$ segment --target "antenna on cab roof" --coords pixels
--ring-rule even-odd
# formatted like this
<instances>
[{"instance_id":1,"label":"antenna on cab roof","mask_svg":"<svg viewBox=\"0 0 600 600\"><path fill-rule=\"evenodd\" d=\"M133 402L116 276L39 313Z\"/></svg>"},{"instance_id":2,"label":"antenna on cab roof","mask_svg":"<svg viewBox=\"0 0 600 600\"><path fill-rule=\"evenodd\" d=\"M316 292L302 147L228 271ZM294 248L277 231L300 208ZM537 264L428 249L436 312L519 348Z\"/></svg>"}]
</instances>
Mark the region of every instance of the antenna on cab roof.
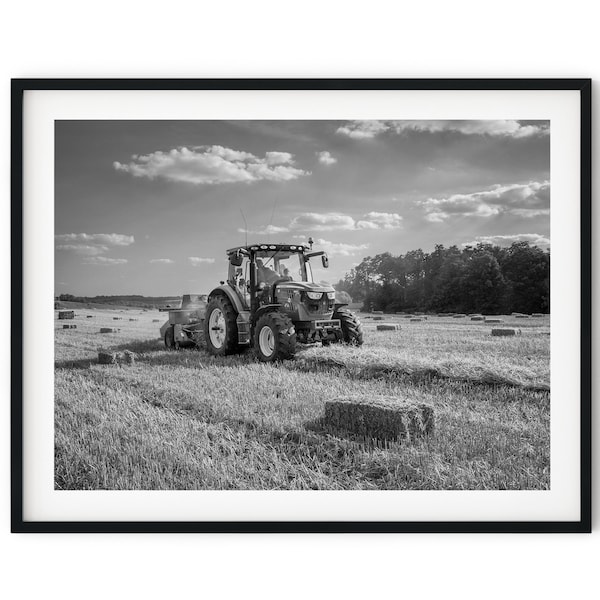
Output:
<instances>
[{"instance_id":1,"label":"antenna on cab roof","mask_svg":"<svg viewBox=\"0 0 600 600\"><path fill-rule=\"evenodd\" d=\"M309 237L308 240L309 246L310 244L310 248L312 251L312 247L314 242L312 237Z\"/></svg>"},{"instance_id":2,"label":"antenna on cab roof","mask_svg":"<svg viewBox=\"0 0 600 600\"><path fill-rule=\"evenodd\" d=\"M249 245L248 244L248 231L246 219L242 210L241 207L239 209L243 219L245 226L245 246Z\"/></svg>"}]
</instances>

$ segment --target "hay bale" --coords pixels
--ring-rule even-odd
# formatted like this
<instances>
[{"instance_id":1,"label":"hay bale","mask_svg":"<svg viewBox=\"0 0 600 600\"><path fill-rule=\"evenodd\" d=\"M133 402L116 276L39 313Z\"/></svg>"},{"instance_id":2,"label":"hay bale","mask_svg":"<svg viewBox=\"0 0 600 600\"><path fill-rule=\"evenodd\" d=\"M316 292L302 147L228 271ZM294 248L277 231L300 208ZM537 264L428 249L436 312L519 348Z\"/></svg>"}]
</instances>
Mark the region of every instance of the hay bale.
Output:
<instances>
[{"instance_id":1,"label":"hay bale","mask_svg":"<svg viewBox=\"0 0 600 600\"><path fill-rule=\"evenodd\" d=\"M120 317L113 317L113 320L122 320L122 318Z\"/></svg>"},{"instance_id":2,"label":"hay bale","mask_svg":"<svg viewBox=\"0 0 600 600\"><path fill-rule=\"evenodd\" d=\"M153 319L152 321L153 323L157 323L161 321L158 319Z\"/></svg>"},{"instance_id":3,"label":"hay bale","mask_svg":"<svg viewBox=\"0 0 600 600\"><path fill-rule=\"evenodd\" d=\"M516 334L521 332L512 328L493 328L491 331L491 335L494 336L513 336L518 335Z\"/></svg>"},{"instance_id":4,"label":"hay bale","mask_svg":"<svg viewBox=\"0 0 600 600\"><path fill-rule=\"evenodd\" d=\"M72 310L68 311L59 311L58 315L58 319L62 320L65 319L74 319L74 312L75 311Z\"/></svg>"},{"instance_id":5,"label":"hay bale","mask_svg":"<svg viewBox=\"0 0 600 600\"><path fill-rule=\"evenodd\" d=\"M532 315L531 316L535 318L541 318L546 316L545 314L541 313L532 313Z\"/></svg>"},{"instance_id":6,"label":"hay bale","mask_svg":"<svg viewBox=\"0 0 600 600\"><path fill-rule=\"evenodd\" d=\"M138 321L138 319L134 318L129 318L129 321L132 322Z\"/></svg>"},{"instance_id":7,"label":"hay bale","mask_svg":"<svg viewBox=\"0 0 600 600\"><path fill-rule=\"evenodd\" d=\"M379 331L395 331L400 329L399 325L393 324L378 324L375 328Z\"/></svg>"},{"instance_id":8,"label":"hay bale","mask_svg":"<svg viewBox=\"0 0 600 600\"><path fill-rule=\"evenodd\" d=\"M466 316L466 314L455 314L454 313L453 318L465 318Z\"/></svg>"},{"instance_id":9,"label":"hay bale","mask_svg":"<svg viewBox=\"0 0 600 600\"><path fill-rule=\"evenodd\" d=\"M117 330L113 328L102 327L100 330L100 333L113 333L117 332Z\"/></svg>"},{"instance_id":10,"label":"hay bale","mask_svg":"<svg viewBox=\"0 0 600 600\"><path fill-rule=\"evenodd\" d=\"M90 319L88 318L93 318L93 315L86 315L86 318Z\"/></svg>"},{"instance_id":11,"label":"hay bale","mask_svg":"<svg viewBox=\"0 0 600 600\"><path fill-rule=\"evenodd\" d=\"M498 324L499 323L503 323L504 321L503 319L495 318L485 318L485 322L488 323Z\"/></svg>"},{"instance_id":12,"label":"hay bale","mask_svg":"<svg viewBox=\"0 0 600 600\"><path fill-rule=\"evenodd\" d=\"M374 321L379 321L383 320L383 317L381 316L375 316L377 317L372 317Z\"/></svg>"},{"instance_id":13,"label":"hay bale","mask_svg":"<svg viewBox=\"0 0 600 600\"><path fill-rule=\"evenodd\" d=\"M77 325L71 324L65 324L61 327L63 327L63 329L76 329L77 327Z\"/></svg>"},{"instance_id":14,"label":"hay bale","mask_svg":"<svg viewBox=\"0 0 600 600\"><path fill-rule=\"evenodd\" d=\"M472 316L471 319L471 321L484 321L484 317L482 316Z\"/></svg>"},{"instance_id":15,"label":"hay bale","mask_svg":"<svg viewBox=\"0 0 600 600\"><path fill-rule=\"evenodd\" d=\"M513 316L517 319L528 319L530 318L529 315L521 314L517 314Z\"/></svg>"},{"instance_id":16,"label":"hay bale","mask_svg":"<svg viewBox=\"0 0 600 600\"><path fill-rule=\"evenodd\" d=\"M407 319L413 318L413 315L411 314L407 314L403 317Z\"/></svg>"},{"instance_id":17,"label":"hay bale","mask_svg":"<svg viewBox=\"0 0 600 600\"><path fill-rule=\"evenodd\" d=\"M422 318L412 318L411 317L410 322L422 322Z\"/></svg>"},{"instance_id":18,"label":"hay bale","mask_svg":"<svg viewBox=\"0 0 600 600\"><path fill-rule=\"evenodd\" d=\"M367 399L361 396L344 396L325 402L324 425L332 431L346 431L361 437L382 440L396 440L403 439L410 440L432 433L434 426L434 412L433 407L424 403L410 403L394 397L384 396Z\"/></svg>"},{"instance_id":19,"label":"hay bale","mask_svg":"<svg viewBox=\"0 0 600 600\"><path fill-rule=\"evenodd\" d=\"M384 314L383 311L378 310L374 310L370 312L372 312L372 314L376 314L380 315Z\"/></svg>"},{"instance_id":20,"label":"hay bale","mask_svg":"<svg viewBox=\"0 0 600 600\"><path fill-rule=\"evenodd\" d=\"M99 364L117 364L117 353L106 351L101 349L98 353L98 360Z\"/></svg>"}]
</instances>

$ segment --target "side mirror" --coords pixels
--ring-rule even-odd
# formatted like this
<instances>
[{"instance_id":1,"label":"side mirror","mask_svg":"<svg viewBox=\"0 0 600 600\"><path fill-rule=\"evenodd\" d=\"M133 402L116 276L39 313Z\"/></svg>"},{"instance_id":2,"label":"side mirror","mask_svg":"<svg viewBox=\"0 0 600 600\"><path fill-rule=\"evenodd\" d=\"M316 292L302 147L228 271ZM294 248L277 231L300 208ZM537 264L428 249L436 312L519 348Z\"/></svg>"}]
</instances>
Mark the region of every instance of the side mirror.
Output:
<instances>
[{"instance_id":1,"label":"side mirror","mask_svg":"<svg viewBox=\"0 0 600 600\"><path fill-rule=\"evenodd\" d=\"M327 254L323 254L321 258L322 258L322 265L324 268L328 268L329 266L329 261L328 256Z\"/></svg>"},{"instance_id":2,"label":"side mirror","mask_svg":"<svg viewBox=\"0 0 600 600\"><path fill-rule=\"evenodd\" d=\"M241 254L237 253L235 254L231 254L229 258L230 264L237 267L241 266L243 262L243 257Z\"/></svg>"}]
</instances>

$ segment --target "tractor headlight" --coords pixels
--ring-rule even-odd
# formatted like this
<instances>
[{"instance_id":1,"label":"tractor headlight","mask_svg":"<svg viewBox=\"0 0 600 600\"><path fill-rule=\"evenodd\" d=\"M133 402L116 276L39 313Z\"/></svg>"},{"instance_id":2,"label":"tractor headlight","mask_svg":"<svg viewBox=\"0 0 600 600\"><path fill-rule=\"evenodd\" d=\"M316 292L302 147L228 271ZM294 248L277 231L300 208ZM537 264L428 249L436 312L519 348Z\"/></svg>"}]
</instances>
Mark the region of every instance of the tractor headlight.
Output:
<instances>
[{"instance_id":1,"label":"tractor headlight","mask_svg":"<svg viewBox=\"0 0 600 600\"><path fill-rule=\"evenodd\" d=\"M322 292L306 292L308 298L312 300L317 300L321 299L322 295Z\"/></svg>"},{"instance_id":2,"label":"tractor headlight","mask_svg":"<svg viewBox=\"0 0 600 600\"><path fill-rule=\"evenodd\" d=\"M335 291L331 292L327 292L327 295L328 299L332 300L335 299Z\"/></svg>"}]
</instances>

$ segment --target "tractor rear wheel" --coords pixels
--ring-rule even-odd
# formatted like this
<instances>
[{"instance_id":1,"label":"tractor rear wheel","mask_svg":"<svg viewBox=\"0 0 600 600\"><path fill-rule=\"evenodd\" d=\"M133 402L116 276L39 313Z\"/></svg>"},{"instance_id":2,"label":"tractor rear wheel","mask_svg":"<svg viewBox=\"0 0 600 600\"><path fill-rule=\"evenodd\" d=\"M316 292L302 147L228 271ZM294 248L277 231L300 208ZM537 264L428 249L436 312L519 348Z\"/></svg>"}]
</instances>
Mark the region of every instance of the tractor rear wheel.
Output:
<instances>
[{"instance_id":1,"label":"tractor rear wheel","mask_svg":"<svg viewBox=\"0 0 600 600\"><path fill-rule=\"evenodd\" d=\"M341 320L341 339L336 340L347 344L359 346L363 344L363 331L361 322L348 308L339 308L334 313L332 318Z\"/></svg>"},{"instance_id":2,"label":"tractor rear wheel","mask_svg":"<svg viewBox=\"0 0 600 600\"><path fill-rule=\"evenodd\" d=\"M237 325L236 321L237 315L229 300L223 296L219 295L210 300L207 307L205 315L205 338L207 350L213 355L220 356L231 354L239 351Z\"/></svg>"},{"instance_id":3,"label":"tractor rear wheel","mask_svg":"<svg viewBox=\"0 0 600 600\"><path fill-rule=\"evenodd\" d=\"M295 355L296 347L296 335L292 320L287 316L277 312L272 312L264 315L259 318L256 326L254 337L254 344L260 361L267 362L290 359Z\"/></svg>"},{"instance_id":4,"label":"tractor rear wheel","mask_svg":"<svg viewBox=\"0 0 600 600\"><path fill-rule=\"evenodd\" d=\"M178 349L178 345L175 343L174 334L174 330L173 326L169 326L166 331L164 337L164 342L166 349L171 350Z\"/></svg>"}]
</instances>

